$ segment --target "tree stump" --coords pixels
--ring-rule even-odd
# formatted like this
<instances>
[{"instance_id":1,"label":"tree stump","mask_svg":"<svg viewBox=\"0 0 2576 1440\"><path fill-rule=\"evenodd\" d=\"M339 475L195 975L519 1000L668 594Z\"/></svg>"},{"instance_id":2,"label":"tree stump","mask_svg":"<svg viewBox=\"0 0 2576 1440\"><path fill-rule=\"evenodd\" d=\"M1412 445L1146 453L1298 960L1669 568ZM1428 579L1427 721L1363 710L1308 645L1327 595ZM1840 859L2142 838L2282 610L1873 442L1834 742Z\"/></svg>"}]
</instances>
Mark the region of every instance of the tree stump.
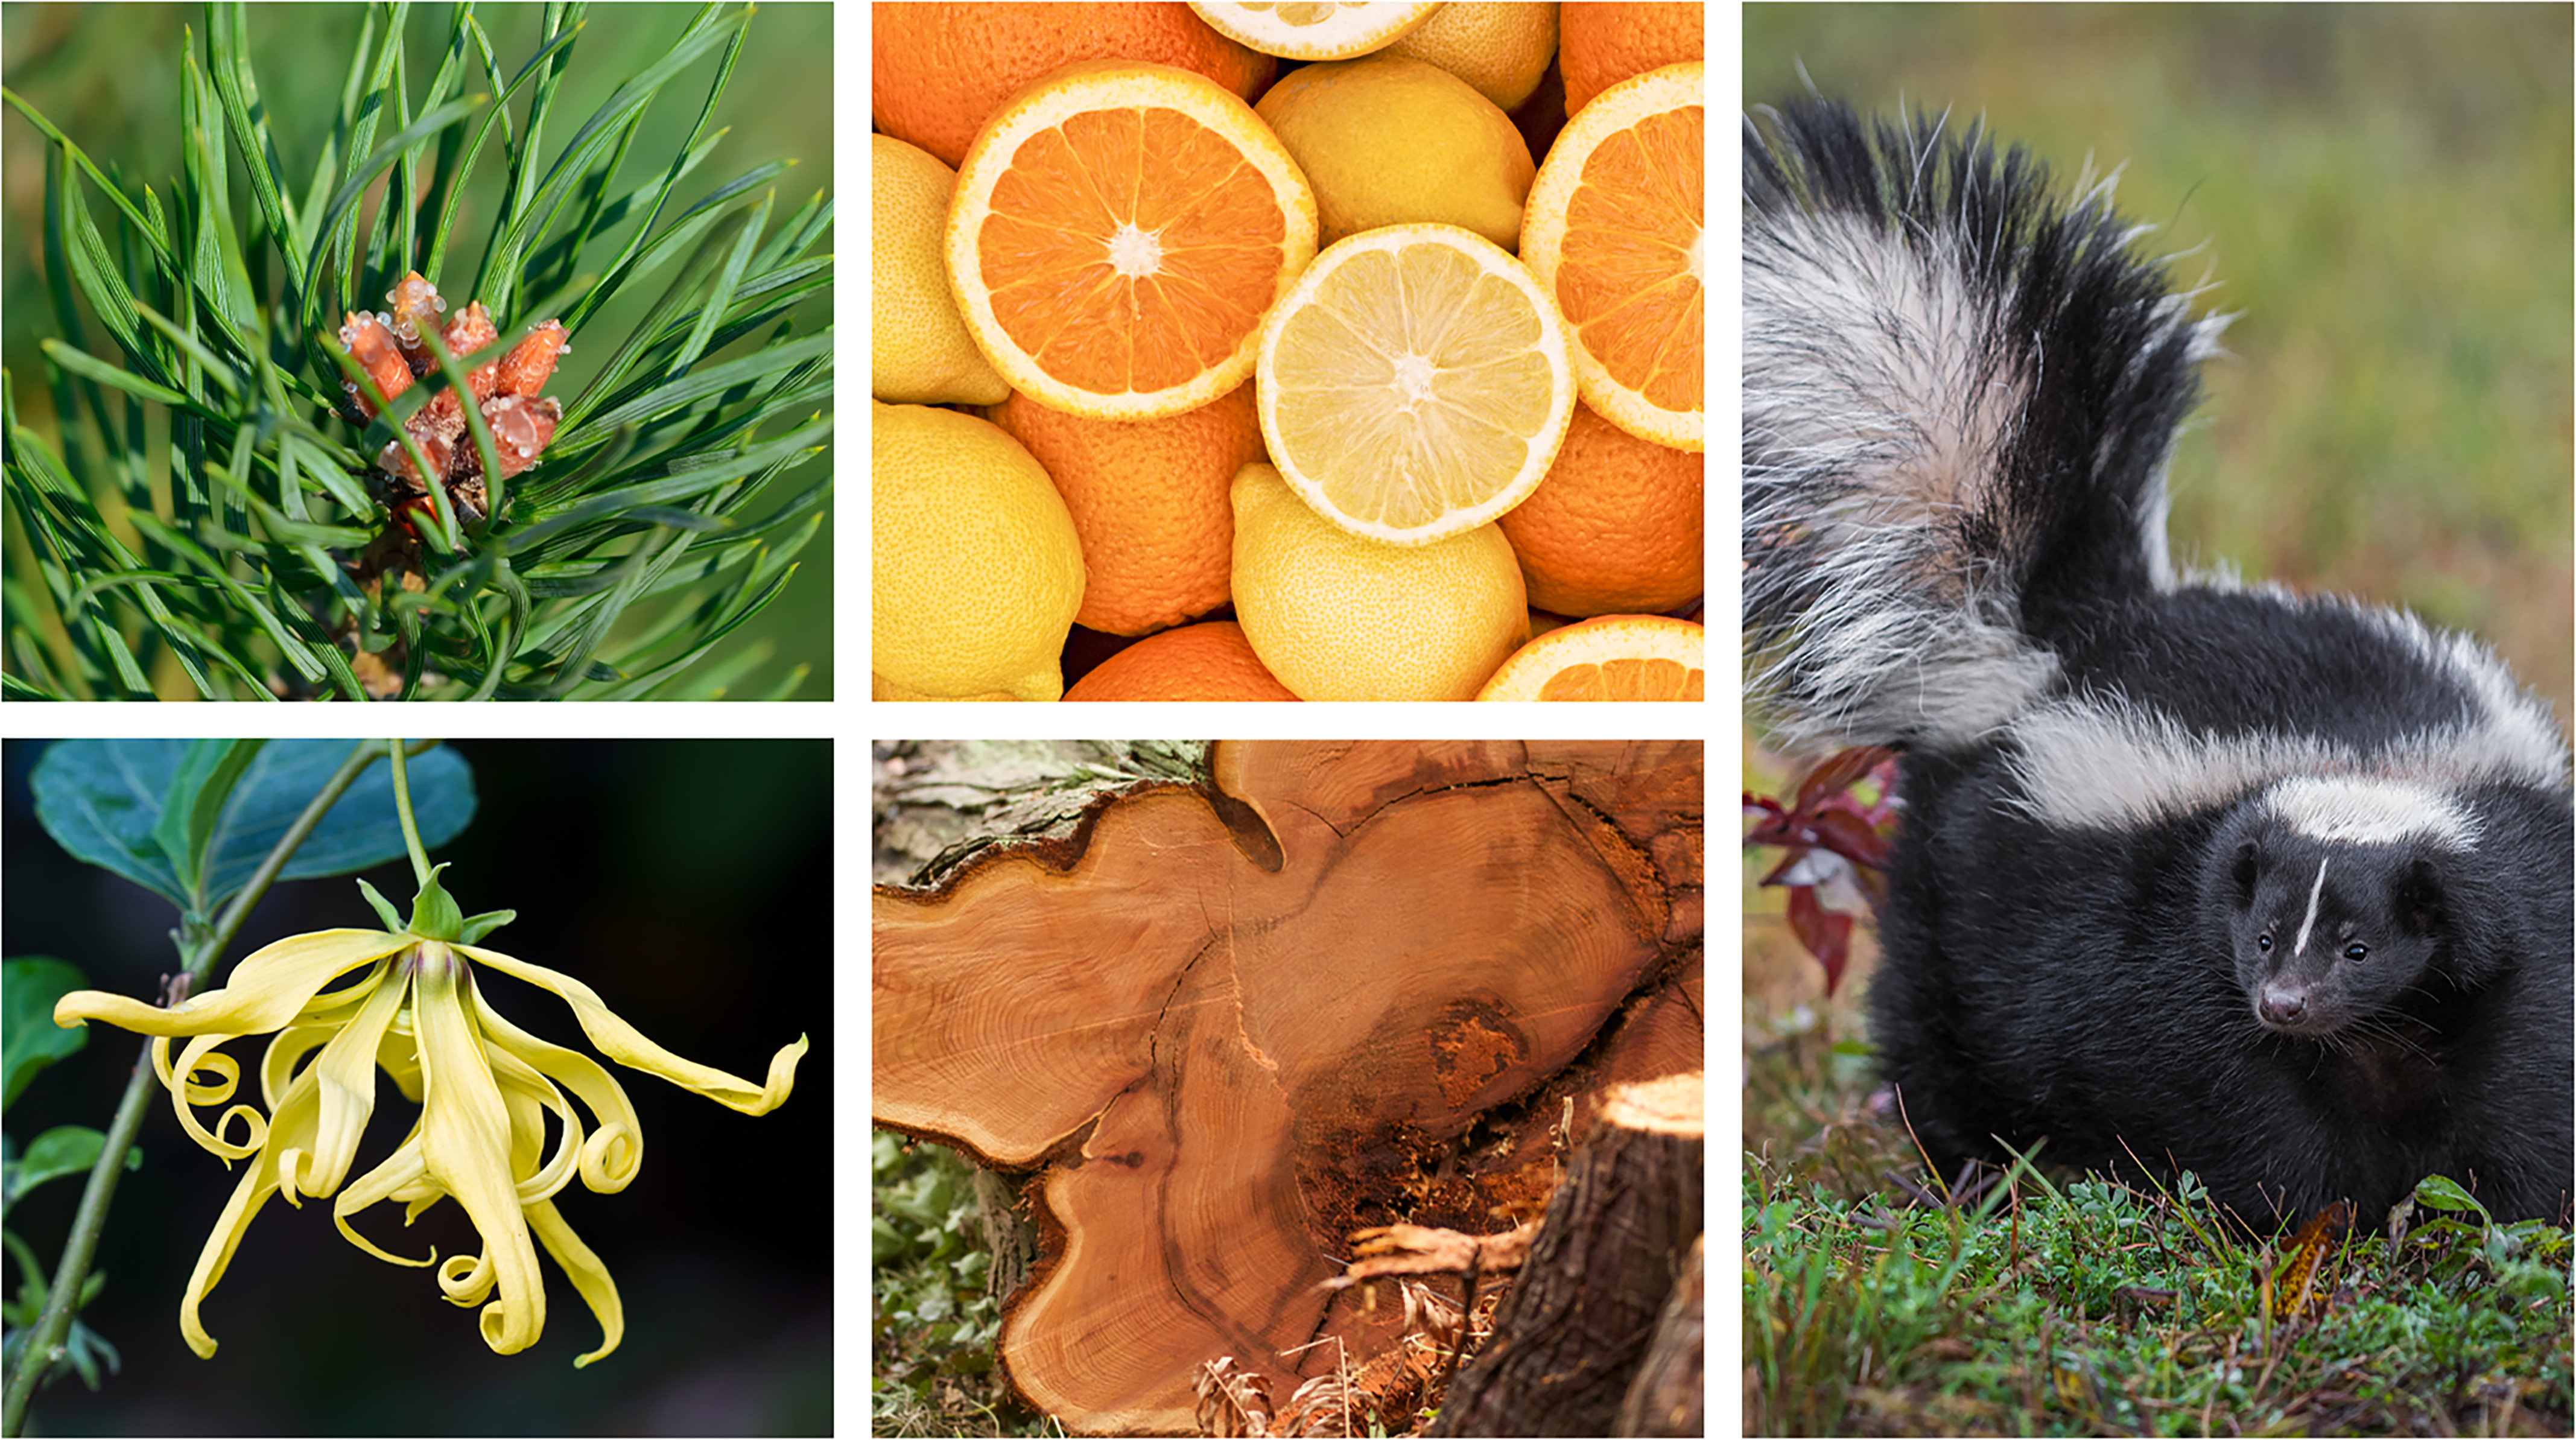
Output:
<instances>
[{"instance_id":1,"label":"tree stump","mask_svg":"<svg viewBox=\"0 0 2576 1440\"><path fill-rule=\"evenodd\" d=\"M1656 1346L1669 1300L1688 1277L1704 1223L1704 1076L1692 1073L1613 1089L1595 1130L1547 1210L1534 1248L1482 1349L1451 1385L1432 1435L1594 1436L1620 1434L1622 1406ZM1692 1405L1697 1410L1699 1357L1693 1356ZM1645 1388L1660 1391L1668 1382L1654 1379Z\"/></svg>"},{"instance_id":2,"label":"tree stump","mask_svg":"<svg viewBox=\"0 0 2576 1440\"><path fill-rule=\"evenodd\" d=\"M1198 1366L1225 1356L1278 1392L1391 1345L1397 1316L1318 1286L1339 1269L1351 1230L1406 1221L1488 1234L1541 1207L1555 1176L1547 1131L1569 1111L1587 1129L1606 1086L1704 1065L1702 747L1698 742L1218 743L1203 785L1143 784L1090 810L1068 839L980 854L930 892L878 888L873 905L874 1117L878 1124L957 1146L983 1165L1026 1171L1041 1243L1035 1277L1007 1303L1000 1359L1030 1401L1075 1431L1187 1433Z\"/></svg>"},{"instance_id":3,"label":"tree stump","mask_svg":"<svg viewBox=\"0 0 2576 1440\"><path fill-rule=\"evenodd\" d=\"M1667 1304L1645 1358L1631 1382L1612 1433L1623 1436L1700 1436L1704 1434L1705 1370L1705 1268L1704 1235L1694 1243L1684 1273Z\"/></svg>"}]
</instances>

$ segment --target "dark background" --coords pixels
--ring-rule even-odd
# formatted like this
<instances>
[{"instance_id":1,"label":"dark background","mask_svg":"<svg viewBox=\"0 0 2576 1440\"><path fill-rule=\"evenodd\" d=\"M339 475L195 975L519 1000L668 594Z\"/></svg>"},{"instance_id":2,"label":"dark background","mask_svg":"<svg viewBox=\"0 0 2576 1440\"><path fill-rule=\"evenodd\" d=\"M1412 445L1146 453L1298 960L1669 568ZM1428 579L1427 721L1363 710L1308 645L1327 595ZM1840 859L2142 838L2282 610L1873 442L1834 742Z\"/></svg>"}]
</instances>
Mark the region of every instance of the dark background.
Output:
<instances>
[{"instance_id":1,"label":"dark background","mask_svg":"<svg viewBox=\"0 0 2576 1440\"><path fill-rule=\"evenodd\" d=\"M96 1263L109 1280L83 1318L121 1350L125 1369L93 1397L72 1374L37 1396L29 1434L826 1434L832 1418L832 757L828 742L454 741L474 774L479 809L459 839L430 855L465 911L518 910L483 946L572 975L665 1049L757 1082L776 1048L810 1034L793 1096L769 1116L746 1117L659 1079L612 1065L643 1123L646 1163L626 1191L594 1195L576 1180L555 1198L567 1220L608 1267L624 1299L627 1333L618 1351L578 1372L571 1362L600 1343L596 1320L550 1257L540 1259L548 1321L537 1345L506 1358L487 1350L473 1310L445 1303L429 1270L391 1266L351 1246L332 1225L328 1200L264 1206L200 1314L221 1349L200 1361L178 1334L178 1307L194 1262L237 1177L181 1131L159 1086L139 1141L146 1160L120 1182ZM96 988L146 996L176 963L169 903L123 879L73 861L36 825L26 778L44 743L6 744L5 953L71 960ZM105 1125L144 1041L98 1024L83 1052L40 1074L8 1112L8 1131L22 1143L54 1123ZM246 921L215 975L263 944L312 929L379 926L347 876L277 886ZM447 1257L480 1249L459 1207L442 1202L406 1231L398 1204L377 1205L352 1222L388 1253ZM524 1030L595 1055L567 1004L538 988L482 971L486 997ZM7 1220L51 1267L83 1184L65 1177L32 1194ZM418 1109L385 1085L351 1175L364 1174L400 1143ZM415 889L405 860L363 873L402 911ZM265 1038L233 1042L251 1101Z\"/></svg>"}]
</instances>

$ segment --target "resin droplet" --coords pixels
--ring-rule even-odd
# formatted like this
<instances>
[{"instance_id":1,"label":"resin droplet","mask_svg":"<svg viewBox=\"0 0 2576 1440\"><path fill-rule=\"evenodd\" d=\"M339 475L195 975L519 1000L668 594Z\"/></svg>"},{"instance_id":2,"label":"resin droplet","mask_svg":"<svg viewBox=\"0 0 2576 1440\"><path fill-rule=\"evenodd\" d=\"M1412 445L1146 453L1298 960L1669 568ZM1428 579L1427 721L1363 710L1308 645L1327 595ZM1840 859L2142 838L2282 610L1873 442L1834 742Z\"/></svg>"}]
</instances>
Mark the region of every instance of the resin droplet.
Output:
<instances>
[{"instance_id":1,"label":"resin droplet","mask_svg":"<svg viewBox=\"0 0 2576 1440\"><path fill-rule=\"evenodd\" d=\"M478 300L470 304L450 321L441 335L442 342L451 354L461 359L493 344L498 338L498 331L486 306ZM495 392L497 362L487 362L468 373L468 388L479 402Z\"/></svg>"},{"instance_id":2,"label":"resin droplet","mask_svg":"<svg viewBox=\"0 0 2576 1440\"><path fill-rule=\"evenodd\" d=\"M558 320L550 320L538 326L500 360L497 394L533 399L539 395L554 372L559 356L568 351L565 329Z\"/></svg>"},{"instance_id":3,"label":"resin droplet","mask_svg":"<svg viewBox=\"0 0 2576 1440\"><path fill-rule=\"evenodd\" d=\"M554 436L561 420L561 405L551 397L532 401L520 396L507 394L494 397L482 406L482 413L492 433L503 478L517 475L533 465Z\"/></svg>"},{"instance_id":4,"label":"resin droplet","mask_svg":"<svg viewBox=\"0 0 2576 1440\"><path fill-rule=\"evenodd\" d=\"M411 271L386 294L391 313L387 323L400 346L403 356L415 375L426 374L436 363L422 337L435 331L444 303L435 288L418 271Z\"/></svg>"},{"instance_id":5,"label":"resin droplet","mask_svg":"<svg viewBox=\"0 0 2576 1440\"><path fill-rule=\"evenodd\" d=\"M345 350L357 361L388 401L407 390L413 385L413 373L399 352L396 337L373 315L360 311L348 313L337 334ZM362 420L373 418L379 411L356 383L344 380L343 387Z\"/></svg>"}]
</instances>

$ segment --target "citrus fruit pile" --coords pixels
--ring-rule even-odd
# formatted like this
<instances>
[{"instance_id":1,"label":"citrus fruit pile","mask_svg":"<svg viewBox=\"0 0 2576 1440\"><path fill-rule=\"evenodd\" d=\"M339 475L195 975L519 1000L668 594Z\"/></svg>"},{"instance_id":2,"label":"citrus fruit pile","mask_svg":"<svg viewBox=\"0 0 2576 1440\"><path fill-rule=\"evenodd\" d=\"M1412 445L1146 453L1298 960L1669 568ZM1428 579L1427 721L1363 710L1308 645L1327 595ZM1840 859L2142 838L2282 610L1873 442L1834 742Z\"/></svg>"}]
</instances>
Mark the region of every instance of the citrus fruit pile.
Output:
<instances>
[{"instance_id":1,"label":"citrus fruit pile","mask_svg":"<svg viewBox=\"0 0 2576 1440\"><path fill-rule=\"evenodd\" d=\"M873 7L872 672L879 699L1699 700L1704 688L1704 8L1694 4L1244 3L948 4Z\"/></svg>"}]
</instances>

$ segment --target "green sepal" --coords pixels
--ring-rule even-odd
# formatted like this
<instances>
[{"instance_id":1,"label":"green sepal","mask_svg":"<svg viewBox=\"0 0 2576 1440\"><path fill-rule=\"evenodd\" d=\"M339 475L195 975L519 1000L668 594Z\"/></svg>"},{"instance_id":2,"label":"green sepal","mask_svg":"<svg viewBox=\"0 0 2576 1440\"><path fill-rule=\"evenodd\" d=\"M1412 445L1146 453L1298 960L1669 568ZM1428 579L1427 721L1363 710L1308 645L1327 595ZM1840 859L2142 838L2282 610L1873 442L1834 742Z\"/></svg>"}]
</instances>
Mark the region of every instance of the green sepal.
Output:
<instances>
[{"instance_id":1,"label":"green sepal","mask_svg":"<svg viewBox=\"0 0 2576 1440\"><path fill-rule=\"evenodd\" d=\"M464 919L460 908L439 883L438 872L448 867L446 861L432 868L415 899L408 932L426 939L447 942L457 941L463 933Z\"/></svg>"},{"instance_id":2,"label":"green sepal","mask_svg":"<svg viewBox=\"0 0 2576 1440\"><path fill-rule=\"evenodd\" d=\"M477 943L497 929L515 920L516 910L499 910L479 914L465 919L459 943L470 944Z\"/></svg>"},{"instance_id":3,"label":"green sepal","mask_svg":"<svg viewBox=\"0 0 2576 1440\"><path fill-rule=\"evenodd\" d=\"M366 879L360 878L356 882L368 902L381 918L388 933L404 933L405 925L393 906Z\"/></svg>"}]
</instances>

